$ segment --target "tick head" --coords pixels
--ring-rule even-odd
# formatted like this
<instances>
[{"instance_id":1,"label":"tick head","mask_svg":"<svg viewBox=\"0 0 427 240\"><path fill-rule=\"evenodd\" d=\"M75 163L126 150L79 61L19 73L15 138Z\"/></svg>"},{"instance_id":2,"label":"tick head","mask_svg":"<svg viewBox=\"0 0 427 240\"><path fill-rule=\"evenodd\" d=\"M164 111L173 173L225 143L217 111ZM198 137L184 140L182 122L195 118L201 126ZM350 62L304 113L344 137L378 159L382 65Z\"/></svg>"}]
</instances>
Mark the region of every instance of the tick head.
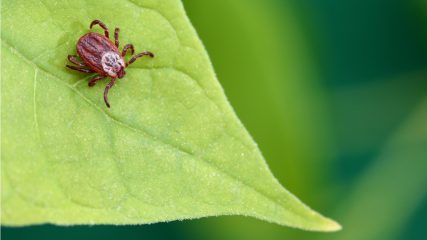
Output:
<instances>
[{"instance_id":1,"label":"tick head","mask_svg":"<svg viewBox=\"0 0 427 240\"><path fill-rule=\"evenodd\" d=\"M120 79L124 77L126 73L124 69L124 67L122 67L117 73L117 77Z\"/></svg>"},{"instance_id":2,"label":"tick head","mask_svg":"<svg viewBox=\"0 0 427 240\"><path fill-rule=\"evenodd\" d=\"M105 52L102 56L101 62L104 72L113 78L122 78L125 74L125 66L123 58L119 56L116 52Z\"/></svg>"}]
</instances>

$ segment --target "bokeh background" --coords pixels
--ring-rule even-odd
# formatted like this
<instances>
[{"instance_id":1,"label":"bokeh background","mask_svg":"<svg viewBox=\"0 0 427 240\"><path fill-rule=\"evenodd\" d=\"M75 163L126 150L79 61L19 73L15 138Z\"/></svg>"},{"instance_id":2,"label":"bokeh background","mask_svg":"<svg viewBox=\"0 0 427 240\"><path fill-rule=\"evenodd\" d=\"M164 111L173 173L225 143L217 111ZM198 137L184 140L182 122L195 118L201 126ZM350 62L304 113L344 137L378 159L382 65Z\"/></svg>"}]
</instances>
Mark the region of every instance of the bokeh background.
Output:
<instances>
[{"instance_id":1,"label":"bokeh background","mask_svg":"<svg viewBox=\"0 0 427 240\"><path fill-rule=\"evenodd\" d=\"M323 233L307 232L280 226L245 217L232 216L138 226L90 226L60 227L48 225L20 228L2 228L2 239L231 239L273 239L398 240L427 239L427 0L219 0L185 0L184 5L191 20L208 51L220 81L233 107L258 144L275 176L292 192L313 208L341 223L345 229L337 233Z\"/></svg>"}]
</instances>

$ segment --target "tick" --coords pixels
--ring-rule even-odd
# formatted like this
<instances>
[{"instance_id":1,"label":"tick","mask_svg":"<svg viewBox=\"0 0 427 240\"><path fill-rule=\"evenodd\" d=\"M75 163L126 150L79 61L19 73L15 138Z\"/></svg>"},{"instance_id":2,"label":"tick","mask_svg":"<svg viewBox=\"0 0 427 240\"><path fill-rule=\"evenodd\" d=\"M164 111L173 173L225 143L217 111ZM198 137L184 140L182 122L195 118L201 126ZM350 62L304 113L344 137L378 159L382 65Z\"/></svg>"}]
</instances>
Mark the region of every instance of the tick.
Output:
<instances>
[{"instance_id":1,"label":"tick","mask_svg":"<svg viewBox=\"0 0 427 240\"><path fill-rule=\"evenodd\" d=\"M76 46L77 52L82 61L78 60L76 55L68 55L68 60L78 66L70 65L65 66L69 68L80 72L89 73L98 73L88 83L89 87L93 87L98 81L107 77L111 78L104 91L104 100L107 107L111 108L108 99L108 92L114 85L117 79L117 78L122 79L126 74L125 69L136 60L141 57L146 56L154 57L153 53L146 51L134 55L134 46L131 44L126 44L120 54L119 49L119 28L115 28L114 35L114 44L109 38L109 31L106 25L101 20L93 20L90 25L90 30L95 25L99 25L104 31L104 35L94 32L90 32L82 36L78 41ZM127 63L124 58L127 53L129 49L133 55Z\"/></svg>"}]
</instances>

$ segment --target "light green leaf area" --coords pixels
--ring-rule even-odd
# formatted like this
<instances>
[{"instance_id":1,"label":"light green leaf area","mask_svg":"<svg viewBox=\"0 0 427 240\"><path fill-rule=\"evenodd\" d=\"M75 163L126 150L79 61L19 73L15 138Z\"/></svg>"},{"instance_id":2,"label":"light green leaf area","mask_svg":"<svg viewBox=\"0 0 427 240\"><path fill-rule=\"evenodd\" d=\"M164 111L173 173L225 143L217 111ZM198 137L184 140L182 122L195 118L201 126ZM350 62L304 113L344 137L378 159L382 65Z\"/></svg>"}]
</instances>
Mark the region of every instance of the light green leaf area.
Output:
<instances>
[{"instance_id":1,"label":"light green leaf area","mask_svg":"<svg viewBox=\"0 0 427 240\"><path fill-rule=\"evenodd\" d=\"M2 86L2 144L2 198L2 224L16 226L42 223L67 224L139 224L222 215L245 215L284 225L310 230L329 231L340 229L338 224L311 210L281 186L271 173L257 146L233 112L218 82L206 52L185 14L182 4L177 0L150 1L146 0L120 1L107 0L101 2L84 0L68 1L21 1L18 5L14 0L2 1ZM87 87L87 80L93 76L72 71L65 68L67 54L76 54L75 47L78 38L88 31L88 25L94 19L100 19L106 23L112 33L115 26L121 27L120 38L121 46L129 42L135 44L136 51L151 50L157 57L141 59L127 69L127 74L110 92L111 109L106 108L101 96L107 80L100 81L92 88Z\"/></svg>"}]
</instances>

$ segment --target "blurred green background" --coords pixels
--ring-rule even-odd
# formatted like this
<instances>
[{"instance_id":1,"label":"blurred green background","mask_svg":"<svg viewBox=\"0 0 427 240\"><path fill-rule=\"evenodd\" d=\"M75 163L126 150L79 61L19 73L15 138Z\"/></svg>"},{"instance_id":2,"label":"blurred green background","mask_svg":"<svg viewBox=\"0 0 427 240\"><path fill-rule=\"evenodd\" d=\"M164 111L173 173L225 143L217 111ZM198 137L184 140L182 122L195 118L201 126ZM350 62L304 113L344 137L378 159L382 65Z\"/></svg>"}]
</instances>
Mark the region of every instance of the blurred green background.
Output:
<instances>
[{"instance_id":1,"label":"blurred green background","mask_svg":"<svg viewBox=\"0 0 427 240\"><path fill-rule=\"evenodd\" d=\"M60 227L48 225L19 228L2 228L2 239L333 239L340 240L355 239L398 240L427 239L427 2L423 0L303 0L217 0L213 1L185 0L184 5L191 20L208 51L220 81L233 107L258 144L275 176L292 192L313 208L341 223L345 229L337 233L314 233L283 227L249 218L232 216L138 226L90 226Z\"/></svg>"}]
</instances>

